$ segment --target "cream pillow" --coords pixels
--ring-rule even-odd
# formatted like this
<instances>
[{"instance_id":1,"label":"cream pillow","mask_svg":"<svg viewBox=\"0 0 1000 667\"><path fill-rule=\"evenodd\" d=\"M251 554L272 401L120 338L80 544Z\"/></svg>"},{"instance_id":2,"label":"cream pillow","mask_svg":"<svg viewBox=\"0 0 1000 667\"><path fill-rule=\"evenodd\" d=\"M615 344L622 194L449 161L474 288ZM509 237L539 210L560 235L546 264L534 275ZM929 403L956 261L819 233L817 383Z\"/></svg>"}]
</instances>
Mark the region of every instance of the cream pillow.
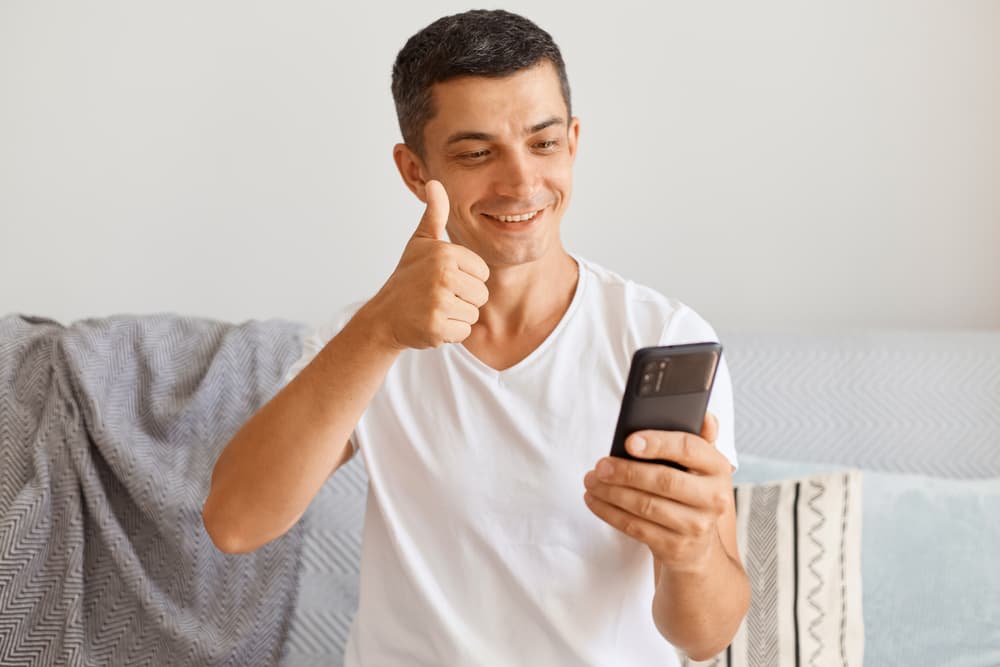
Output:
<instances>
[{"instance_id":1,"label":"cream pillow","mask_svg":"<svg viewBox=\"0 0 1000 667\"><path fill-rule=\"evenodd\" d=\"M860 470L845 470L765 483L735 484L738 543L743 564L752 584L751 606L730 647L709 661L697 662L681 656L684 667L711 665L730 667L799 666L804 667L862 667L864 634L862 610L861 551L862 486Z\"/></svg>"}]
</instances>

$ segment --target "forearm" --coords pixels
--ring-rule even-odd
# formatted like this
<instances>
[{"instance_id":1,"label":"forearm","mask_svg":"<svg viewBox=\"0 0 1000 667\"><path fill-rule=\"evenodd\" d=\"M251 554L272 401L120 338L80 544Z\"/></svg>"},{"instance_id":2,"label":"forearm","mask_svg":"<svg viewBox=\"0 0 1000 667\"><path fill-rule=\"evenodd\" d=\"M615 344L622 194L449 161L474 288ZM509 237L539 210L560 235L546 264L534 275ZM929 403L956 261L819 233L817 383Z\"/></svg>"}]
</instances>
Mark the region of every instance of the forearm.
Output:
<instances>
[{"instance_id":1,"label":"forearm","mask_svg":"<svg viewBox=\"0 0 1000 667\"><path fill-rule=\"evenodd\" d=\"M749 606L750 596L749 580L739 563L729 556L719 538L704 565L696 569L675 572L656 562L656 590L652 607L654 623L664 637L673 645L694 660L708 659L723 650L732 640Z\"/></svg>"},{"instance_id":2,"label":"forearm","mask_svg":"<svg viewBox=\"0 0 1000 667\"><path fill-rule=\"evenodd\" d=\"M283 534L296 523L343 456L351 433L399 353L380 339L366 310L362 310L332 339L303 370L243 425L222 452L213 471L210 493L202 511L206 529L219 548L231 552L249 552Z\"/></svg>"}]
</instances>

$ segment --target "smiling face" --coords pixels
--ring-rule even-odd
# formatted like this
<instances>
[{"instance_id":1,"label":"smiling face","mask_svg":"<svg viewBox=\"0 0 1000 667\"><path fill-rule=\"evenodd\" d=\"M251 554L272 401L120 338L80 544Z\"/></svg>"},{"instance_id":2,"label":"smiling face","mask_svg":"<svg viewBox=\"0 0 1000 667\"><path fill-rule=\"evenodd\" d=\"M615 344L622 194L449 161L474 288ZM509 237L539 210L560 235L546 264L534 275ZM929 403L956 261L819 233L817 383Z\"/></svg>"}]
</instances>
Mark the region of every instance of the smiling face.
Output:
<instances>
[{"instance_id":1,"label":"smiling face","mask_svg":"<svg viewBox=\"0 0 1000 667\"><path fill-rule=\"evenodd\" d=\"M411 189L424 201L423 182L437 178L447 190L451 209L447 229L451 241L468 247L493 267L516 265L536 261L562 250L558 226L569 203L572 186L572 170L579 130L578 119L569 119L555 68L545 59L537 65L501 78L466 76L435 84L431 89L435 113L424 129L424 157L423 161L402 144L396 146L396 162Z\"/></svg>"}]
</instances>

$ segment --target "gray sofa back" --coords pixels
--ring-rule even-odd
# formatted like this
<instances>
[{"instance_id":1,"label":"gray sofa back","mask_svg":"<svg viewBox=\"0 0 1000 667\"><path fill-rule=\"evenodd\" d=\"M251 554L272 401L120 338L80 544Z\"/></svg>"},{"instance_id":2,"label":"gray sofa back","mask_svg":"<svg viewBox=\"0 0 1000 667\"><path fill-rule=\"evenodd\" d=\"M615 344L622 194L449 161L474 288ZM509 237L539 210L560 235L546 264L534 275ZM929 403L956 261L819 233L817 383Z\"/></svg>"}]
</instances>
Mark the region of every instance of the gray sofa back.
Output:
<instances>
[{"instance_id":1,"label":"gray sofa back","mask_svg":"<svg viewBox=\"0 0 1000 667\"><path fill-rule=\"evenodd\" d=\"M722 336L733 377L738 451L791 460L852 465L864 469L967 478L1000 477L1000 332L891 332L884 331L818 335L734 334Z\"/></svg>"}]
</instances>

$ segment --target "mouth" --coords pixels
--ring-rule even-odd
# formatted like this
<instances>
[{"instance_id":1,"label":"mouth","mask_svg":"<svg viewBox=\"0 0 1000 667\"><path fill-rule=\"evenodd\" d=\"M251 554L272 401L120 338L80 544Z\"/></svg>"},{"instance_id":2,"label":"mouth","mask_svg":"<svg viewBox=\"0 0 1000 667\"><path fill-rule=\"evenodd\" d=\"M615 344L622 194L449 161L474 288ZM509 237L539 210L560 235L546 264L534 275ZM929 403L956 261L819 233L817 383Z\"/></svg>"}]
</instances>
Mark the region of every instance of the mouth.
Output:
<instances>
[{"instance_id":1,"label":"mouth","mask_svg":"<svg viewBox=\"0 0 1000 667\"><path fill-rule=\"evenodd\" d=\"M507 231L516 231L526 229L533 226L544 216L545 208L535 210L510 214L500 214L482 213L481 215L491 221L496 226Z\"/></svg>"},{"instance_id":2,"label":"mouth","mask_svg":"<svg viewBox=\"0 0 1000 667\"><path fill-rule=\"evenodd\" d=\"M520 222L532 219L541 209L520 214L504 215L499 215L484 213L486 216L502 222Z\"/></svg>"}]
</instances>

